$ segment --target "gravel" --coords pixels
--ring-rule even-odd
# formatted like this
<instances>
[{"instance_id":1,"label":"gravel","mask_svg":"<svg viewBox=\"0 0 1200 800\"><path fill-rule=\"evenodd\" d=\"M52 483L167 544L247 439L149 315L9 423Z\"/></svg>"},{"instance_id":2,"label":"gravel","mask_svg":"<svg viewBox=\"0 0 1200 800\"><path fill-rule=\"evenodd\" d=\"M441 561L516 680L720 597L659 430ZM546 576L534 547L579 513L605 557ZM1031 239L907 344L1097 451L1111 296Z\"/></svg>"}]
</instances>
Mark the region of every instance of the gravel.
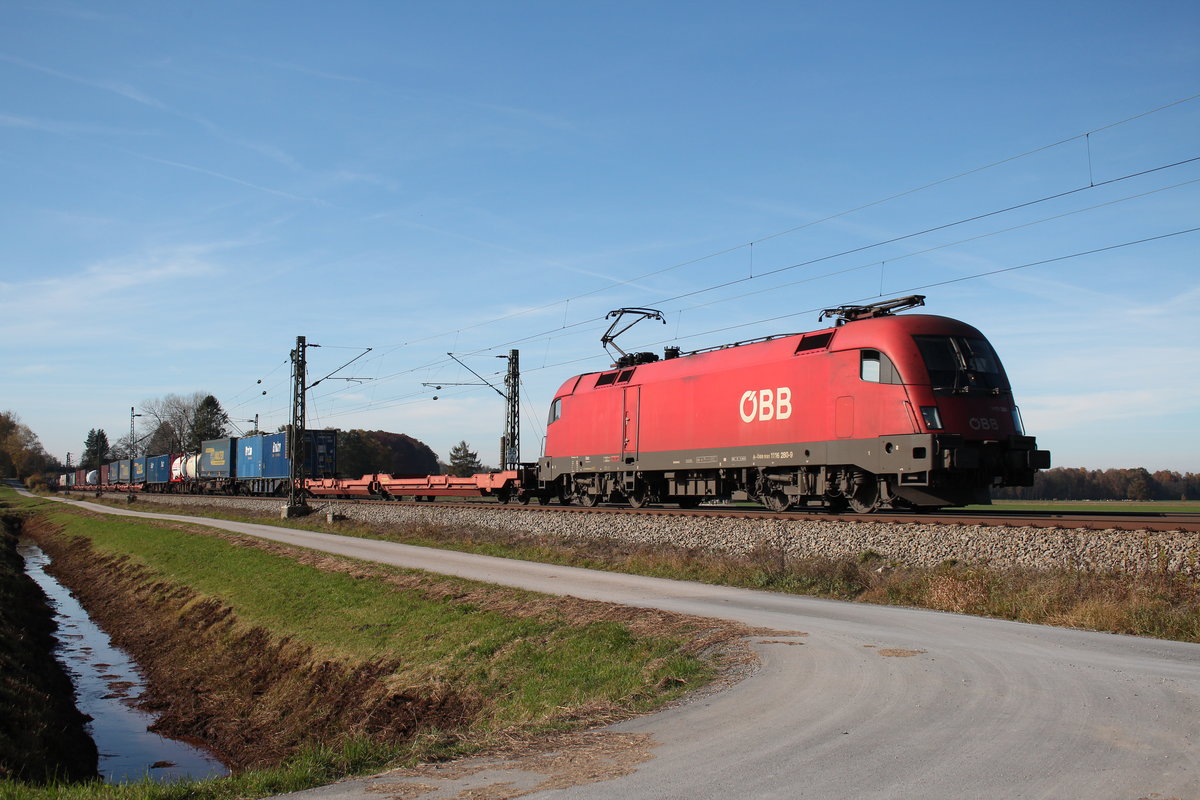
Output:
<instances>
[{"instance_id":1,"label":"gravel","mask_svg":"<svg viewBox=\"0 0 1200 800\"><path fill-rule=\"evenodd\" d=\"M778 519L732 519L724 517L582 513L536 508L502 508L480 504L480 508L450 508L436 503L413 505L356 504L333 502L313 505L317 515L333 511L349 519L373 525L426 524L473 527L561 538L587 537L641 545L665 544L740 555L757 551L778 552L791 556L853 557L870 550L888 560L911 566L936 566L950 559L999 567L1054 568L1128 572L1165 571L1200 574L1200 536L1195 533L1019 527L945 524L820 521L786 515ZM220 505L276 517L283 503L279 499L139 495L137 502L207 506Z\"/></svg>"}]
</instances>

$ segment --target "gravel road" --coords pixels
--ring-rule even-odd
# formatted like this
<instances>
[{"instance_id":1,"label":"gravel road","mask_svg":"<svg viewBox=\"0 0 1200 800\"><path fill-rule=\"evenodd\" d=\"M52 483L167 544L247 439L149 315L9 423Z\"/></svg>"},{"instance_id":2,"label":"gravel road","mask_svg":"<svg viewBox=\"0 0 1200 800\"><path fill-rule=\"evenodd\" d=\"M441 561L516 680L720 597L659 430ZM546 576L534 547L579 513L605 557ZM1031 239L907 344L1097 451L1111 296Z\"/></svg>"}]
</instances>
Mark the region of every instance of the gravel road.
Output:
<instances>
[{"instance_id":1,"label":"gravel road","mask_svg":"<svg viewBox=\"0 0 1200 800\"><path fill-rule=\"evenodd\" d=\"M1200 645L1052 628L911 609L870 606L531 563L234 522L146 513L155 518L184 520L343 555L542 591L733 620L779 631L754 639L761 669L731 688L564 743L551 753L438 767L341 783L292 795L299 800L365 800L369 798L753 798L1200 798ZM139 512L80 504L105 513L135 514Z\"/></svg>"}]
</instances>

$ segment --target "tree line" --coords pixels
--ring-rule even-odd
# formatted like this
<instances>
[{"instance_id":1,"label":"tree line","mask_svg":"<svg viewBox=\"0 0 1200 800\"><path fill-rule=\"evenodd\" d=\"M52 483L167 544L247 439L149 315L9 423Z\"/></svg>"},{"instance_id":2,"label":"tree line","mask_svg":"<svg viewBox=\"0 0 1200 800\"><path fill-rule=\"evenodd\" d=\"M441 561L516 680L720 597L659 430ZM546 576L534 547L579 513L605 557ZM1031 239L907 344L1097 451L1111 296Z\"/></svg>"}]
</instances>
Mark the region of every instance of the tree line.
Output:
<instances>
[{"instance_id":1,"label":"tree line","mask_svg":"<svg viewBox=\"0 0 1200 800\"><path fill-rule=\"evenodd\" d=\"M1144 468L1093 470L1082 468L1061 468L1057 467L1036 473L1033 486L993 489L993 499L1046 500L1127 500L1139 501L1162 500L1200 500L1200 473L1183 473L1166 470L1151 472Z\"/></svg>"}]
</instances>

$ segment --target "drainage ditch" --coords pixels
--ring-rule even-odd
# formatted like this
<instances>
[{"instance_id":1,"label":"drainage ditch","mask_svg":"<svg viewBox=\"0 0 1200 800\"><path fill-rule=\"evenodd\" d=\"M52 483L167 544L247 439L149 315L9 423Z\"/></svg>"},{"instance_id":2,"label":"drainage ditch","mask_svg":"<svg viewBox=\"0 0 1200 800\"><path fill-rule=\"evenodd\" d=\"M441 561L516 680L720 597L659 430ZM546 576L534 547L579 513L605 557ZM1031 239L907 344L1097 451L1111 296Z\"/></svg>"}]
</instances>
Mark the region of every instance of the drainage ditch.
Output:
<instances>
[{"instance_id":1,"label":"drainage ditch","mask_svg":"<svg viewBox=\"0 0 1200 800\"><path fill-rule=\"evenodd\" d=\"M167 782L185 778L200 779L228 774L228 769L210 754L185 742L165 737L150 730L156 718L136 707L144 689L144 679L137 665L128 654L113 645L108 635L94 622L71 592L45 571L51 560L31 539L22 536L17 548L25 563L25 572L46 594L55 613L56 656L64 667L75 688L77 708L91 719L87 726L99 752L98 772L107 783L120 783L140 780L147 776L154 781Z\"/></svg>"}]
</instances>

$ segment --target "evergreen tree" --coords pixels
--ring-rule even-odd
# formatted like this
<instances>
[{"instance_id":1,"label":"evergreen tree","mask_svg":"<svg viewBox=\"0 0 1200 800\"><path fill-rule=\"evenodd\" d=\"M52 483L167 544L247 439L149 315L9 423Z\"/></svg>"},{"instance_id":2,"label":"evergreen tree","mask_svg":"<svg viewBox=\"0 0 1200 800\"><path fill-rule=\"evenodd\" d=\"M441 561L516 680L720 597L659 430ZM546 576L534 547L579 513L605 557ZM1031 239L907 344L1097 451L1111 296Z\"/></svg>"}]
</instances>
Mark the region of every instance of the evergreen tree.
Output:
<instances>
[{"instance_id":1,"label":"evergreen tree","mask_svg":"<svg viewBox=\"0 0 1200 800\"><path fill-rule=\"evenodd\" d=\"M201 400L194 413L188 445L188 452L199 452L202 441L222 438L227 435L228 416L214 396L208 395Z\"/></svg>"},{"instance_id":2,"label":"evergreen tree","mask_svg":"<svg viewBox=\"0 0 1200 800\"><path fill-rule=\"evenodd\" d=\"M109 462L115 458L112 454L106 432L102 429L90 429L85 441L83 452L79 460L79 467L85 469L98 469L101 464Z\"/></svg>"},{"instance_id":3,"label":"evergreen tree","mask_svg":"<svg viewBox=\"0 0 1200 800\"><path fill-rule=\"evenodd\" d=\"M468 443L462 440L450 450L449 461L449 475L460 477L466 477L480 472L482 468L477 453L470 451Z\"/></svg>"},{"instance_id":4,"label":"evergreen tree","mask_svg":"<svg viewBox=\"0 0 1200 800\"><path fill-rule=\"evenodd\" d=\"M157 424L153 432L146 441L145 448L146 452L151 455L172 454L183 452L181 438L172 425L166 422Z\"/></svg>"}]
</instances>

